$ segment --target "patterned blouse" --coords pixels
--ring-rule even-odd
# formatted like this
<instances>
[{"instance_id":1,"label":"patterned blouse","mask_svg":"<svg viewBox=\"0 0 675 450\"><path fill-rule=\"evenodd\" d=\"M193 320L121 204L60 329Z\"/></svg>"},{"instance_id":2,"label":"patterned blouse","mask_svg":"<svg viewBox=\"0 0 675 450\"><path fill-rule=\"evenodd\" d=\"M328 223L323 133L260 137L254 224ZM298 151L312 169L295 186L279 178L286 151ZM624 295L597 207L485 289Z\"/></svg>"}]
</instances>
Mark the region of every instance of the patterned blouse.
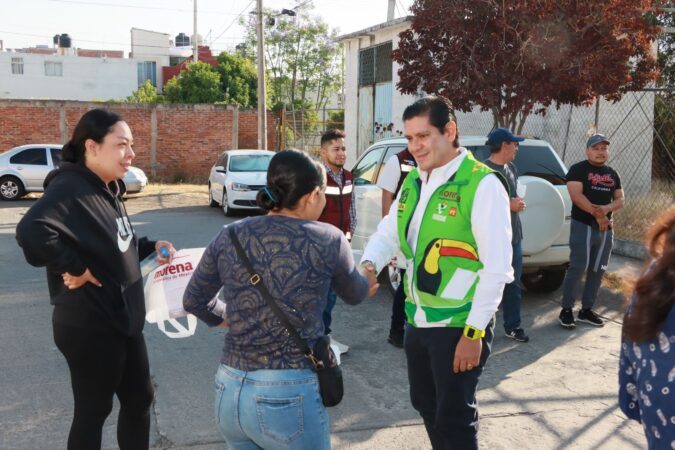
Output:
<instances>
[{"instance_id":1,"label":"patterned blouse","mask_svg":"<svg viewBox=\"0 0 675 450\"><path fill-rule=\"evenodd\" d=\"M638 343L626 340L622 343L619 372L619 403L622 410L628 417L642 423L647 439L649 449L675 449L675 306L670 311L663 328L651 341Z\"/></svg>"},{"instance_id":2,"label":"patterned blouse","mask_svg":"<svg viewBox=\"0 0 675 450\"><path fill-rule=\"evenodd\" d=\"M272 296L303 338L307 339L311 348L318 337L324 334L322 314L325 307L328 290L331 286L344 301L350 304L357 304L365 298L369 288L367 280L356 270L350 246L345 237L337 228L324 223L274 215L247 218L231 224L247 255ZM250 275L239 259L225 227L210 243L189 283L184 296L184 308L210 326L216 326L222 322L222 305L211 301L223 285L229 331L225 337L225 342L221 363L237 369L248 371L267 369L307 368L311 366L255 287L249 283Z\"/></svg>"}]
</instances>

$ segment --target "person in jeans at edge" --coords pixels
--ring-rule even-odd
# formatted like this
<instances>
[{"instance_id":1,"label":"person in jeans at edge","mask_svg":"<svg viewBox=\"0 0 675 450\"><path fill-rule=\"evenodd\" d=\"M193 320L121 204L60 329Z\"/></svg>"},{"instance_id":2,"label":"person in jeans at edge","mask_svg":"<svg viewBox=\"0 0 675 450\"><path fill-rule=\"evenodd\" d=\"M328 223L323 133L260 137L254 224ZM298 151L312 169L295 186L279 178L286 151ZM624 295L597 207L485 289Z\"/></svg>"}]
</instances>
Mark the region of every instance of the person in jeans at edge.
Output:
<instances>
[{"instance_id":1,"label":"person in jeans at edge","mask_svg":"<svg viewBox=\"0 0 675 450\"><path fill-rule=\"evenodd\" d=\"M506 336L519 342L528 342L529 338L521 327L521 307L522 293L520 285L520 278L522 274L522 243L523 234L519 213L525 209L526 205L523 198L519 197L517 192L518 182L518 174L517 169L513 161L518 150L518 143L522 142L524 138L514 136L509 129L497 128L488 134L486 144L490 150L490 157L483 162L489 167L501 173L508 183L510 201L509 206L511 215L512 237L511 243L513 252L512 265L514 272L514 281L505 285L501 303L503 310L503 325Z\"/></svg>"},{"instance_id":2,"label":"person in jeans at edge","mask_svg":"<svg viewBox=\"0 0 675 450\"><path fill-rule=\"evenodd\" d=\"M507 191L501 175L475 159L466 149L459 146L457 124L450 101L440 96L427 96L407 107L403 113L404 131L408 146L418 165L407 177L387 216L383 218L364 251L360 266L376 272L387 264L399 249L406 258L405 284L407 325L404 340L412 405L421 415L434 450L445 449L477 450L478 413L475 395L479 378L489 355L493 336L493 316L500 302L504 285L513 281L510 214Z\"/></svg>"},{"instance_id":3,"label":"person in jeans at edge","mask_svg":"<svg viewBox=\"0 0 675 450\"><path fill-rule=\"evenodd\" d=\"M391 205L396 197L405 179L412 169L418 166L411 153L406 148L389 158L385 165L379 178L377 184L382 190L382 217L385 217L389 212ZM399 348L403 348L403 344L405 321L405 293L403 283L400 283L395 292L392 307L392 311L389 334L387 340L392 345ZM400 275L402 281L405 274L405 270L401 270Z\"/></svg>"},{"instance_id":4,"label":"person in jeans at edge","mask_svg":"<svg viewBox=\"0 0 675 450\"><path fill-rule=\"evenodd\" d=\"M570 263L563 284L562 308L559 317L560 325L566 328L572 328L576 326L572 309L581 284L582 274L587 274L581 300L582 306L576 319L597 327L604 327L604 322L592 309L595 303L598 291L609 260L613 243L612 212L624 207L624 195L619 174L607 164L609 156L609 141L603 134L595 134L588 139L586 146L587 159L571 166L567 174L567 188L573 203L569 245L570 249Z\"/></svg>"},{"instance_id":5,"label":"person in jeans at edge","mask_svg":"<svg viewBox=\"0 0 675 450\"><path fill-rule=\"evenodd\" d=\"M321 137L320 146L320 154L327 176L327 185L325 194L326 200L326 206L317 220L333 225L343 232L350 243L357 223L356 218L355 195L353 188L353 178L351 172L343 168L346 158L345 135L342 131L333 129L325 132ZM330 336L331 334L332 311L336 303L336 292L330 287L327 296L327 303L323 315L325 334ZM331 342L337 347L340 353L345 353L349 350L348 346L337 341L331 336Z\"/></svg>"},{"instance_id":6,"label":"person in jeans at edge","mask_svg":"<svg viewBox=\"0 0 675 450\"><path fill-rule=\"evenodd\" d=\"M675 269L675 207L671 207L657 218L648 235L648 247L653 260L636 284L635 291L624 318L619 373L619 405L627 416L642 423L650 450L675 448L675 356Z\"/></svg>"},{"instance_id":7,"label":"person in jeans at edge","mask_svg":"<svg viewBox=\"0 0 675 450\"><path fill-rule=\"evenodd\" d=\"M94 109L84 114L75 127L72 137L62 148L60 166L46 177L44 195L32 206L17 226L16 238L30 265L46 267L49 293L54 308L52 320L55 345L66 359L69 368L74 399L74 414L67 445L67 449L100 449L103 425L113 406L114 395L118 397L120 405L117 427L118 446L122 449L136 450L149 448L150 410L154 392L150 375L147 351L142 331L145 320L145 299L139 260L164 247L170 254L158 257L161 264L169 262L175 250L169 242L138 239L122 201L119 181L129 168L134 155L132 131L119 115L109 111Z\"/></svg>"},{"instance_id":8,"label":"person in jeans at edge","mask_svg":"<svg viewBox=\"0 0 675 450\"><path fill-rule=\"evenodd\" d=\"M342 232L330 225L316 221L324 207L325 173L322 165L301 152L289 150L277 153L270 162L266 187L258 193L257 204L269 214L241 220L227 226L209 244L187 287L183 300L184 308L210 326L229 327L220 364L215 377L215 412L219 427L231 450L268 449L296 449L317 450L330 449L329 417L321 399L316 372L254 285L250 283L250 274L238 256L230 239L228 227L232 227L249 259L273 298L311 349L324 333L322 313L325 309L328 289L332 287L347 304L357 304L377 290L375 274L360 275L355 266L350 246ZM216 294L224 286L224 303L216 298Z\"/></svg>"}]
</instances>

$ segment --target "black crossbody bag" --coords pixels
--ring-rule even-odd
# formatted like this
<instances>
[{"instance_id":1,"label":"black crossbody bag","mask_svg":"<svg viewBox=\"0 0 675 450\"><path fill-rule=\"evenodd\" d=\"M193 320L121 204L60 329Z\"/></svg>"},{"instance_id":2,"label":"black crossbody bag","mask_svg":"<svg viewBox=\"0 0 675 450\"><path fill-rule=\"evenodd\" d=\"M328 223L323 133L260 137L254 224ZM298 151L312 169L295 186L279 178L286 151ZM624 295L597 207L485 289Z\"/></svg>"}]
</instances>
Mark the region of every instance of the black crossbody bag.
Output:
<instances>
[{"instance_id":1,"label":"black crossbody bag","mask_svg":"<svg viewBox=\"0 0 675 450\"><path fill-rule=\"evenodd\" d=\"M249 259L246 255L232 227L228 227L229 235L239 257L251 276L249 282L258 289L260 293L294 341L305 357L309 359L318 377L320 392L324 406L331 407L339 404L343 397L343 379L341 369L338 365L335 355L330 347L330 340L329 336L323 336L318 339L313 349L309 347L308 342L300 336L296 329L292 326L286 315L282 312L262 281L261 277L254 269Z\"/></svg>"}]
</instances>

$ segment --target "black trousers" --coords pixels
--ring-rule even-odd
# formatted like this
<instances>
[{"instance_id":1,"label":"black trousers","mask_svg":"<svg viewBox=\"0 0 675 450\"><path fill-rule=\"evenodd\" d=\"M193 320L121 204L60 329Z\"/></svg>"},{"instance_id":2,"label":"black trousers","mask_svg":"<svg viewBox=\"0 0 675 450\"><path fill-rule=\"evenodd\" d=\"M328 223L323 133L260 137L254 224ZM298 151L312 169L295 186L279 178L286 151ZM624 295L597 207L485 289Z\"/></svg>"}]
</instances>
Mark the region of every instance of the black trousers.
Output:
<instances>
[{"instance_id":1,"label":"black trousers","mask_svg":"<svg viewBox=\"0 0 675 450\"><path fill-rule=\"evenodd\" d=\"M478 429L478 413L475 395L479 378L490 352L493 335L493 325L492 320L486 330L479 366L467 372L453 373L453 364L455 348L463 332L463 328L418 328L408 325L405 332L404 345L407 361L411 401L413 406L421 415L434 450L469 450L478 449L477 435Z\"/></svg>"},{"instance_id":2,"label":"black trousers","mask_svg":"<svg viewBox=\"0 0 675 450\"><path fill-rule=\"evenodd\" d=\"M74 398L74 416L68 439L68 450L85 449L101 449L102 426L112 409L114 394L118 397L120 404L117 432L119 449L149 449L150 407L155 393L151 382L146 345L142 333L131 337L124 336L111 331L102 331L69 326L54 323L53 327L55 343L66 359L69 367Z\"/></svg>"},{"instance_id":3,"label":"black trousers","mask_svg":"<svg viewBox=\"0 0 675 450\"><path fill-rule=\"evenodd\" d=\"M406 323L405 306L405 301L406 297L404 289L404 281L405 270L401 270L401 281L394 295L392 307L392 311L390 327L390 332L395 331L403 332Z\"/></svg>"}]
</instances>

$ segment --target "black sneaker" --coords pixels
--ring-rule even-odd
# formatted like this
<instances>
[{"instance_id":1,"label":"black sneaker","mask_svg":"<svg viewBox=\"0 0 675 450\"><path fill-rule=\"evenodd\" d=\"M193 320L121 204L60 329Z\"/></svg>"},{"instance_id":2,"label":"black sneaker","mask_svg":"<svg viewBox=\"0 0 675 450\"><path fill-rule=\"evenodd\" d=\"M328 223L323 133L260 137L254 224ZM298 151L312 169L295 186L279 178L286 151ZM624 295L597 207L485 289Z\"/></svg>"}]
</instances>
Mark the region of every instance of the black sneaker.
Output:
<instances>
[{"instance_id":1,"label":"black sneaker","mask_svg":"<svg viewBox=\"0 0 675 450\"><path fill-rule=\"evenodd\" d=\"M576 326L574 316L571 308L563 308L560 313L559 318L560 325L566 328L573 328Z\"/></svg>"},{"instance_id":2,"label":"black sneaker","mask_svg":"<svg viewBox=\"0 0 675 450\"><path fill-rule=\"evenodd\" d=\"M578 314L577 318L580 322L584 322L597 327L604 327L604 321L594 312L590 309L581 309Z\"/></svg>"},{"instance_id":3,"label":"black sneaker","mask_svg":"<svg viewBox=\"0 0 675 450\"><path fill-rule=\"evenodd\" d=\"M388 335L387 342L388 342L395 347L399 348L403 348L404 330L390 330L389 337Z\"/></svg>"},{"instance_id":4,"label":"black sneaker","mask_svg":"<svg viewBox=\"0 0 675 450\"><path fill-rule=\"evenodd\" d=\"M518 328L513 330L505 332L505 335L510 338L516 341L521 342L527 342L529 341L529 337L527 336L522 328Z\"/></svg>"}]
</instances>

